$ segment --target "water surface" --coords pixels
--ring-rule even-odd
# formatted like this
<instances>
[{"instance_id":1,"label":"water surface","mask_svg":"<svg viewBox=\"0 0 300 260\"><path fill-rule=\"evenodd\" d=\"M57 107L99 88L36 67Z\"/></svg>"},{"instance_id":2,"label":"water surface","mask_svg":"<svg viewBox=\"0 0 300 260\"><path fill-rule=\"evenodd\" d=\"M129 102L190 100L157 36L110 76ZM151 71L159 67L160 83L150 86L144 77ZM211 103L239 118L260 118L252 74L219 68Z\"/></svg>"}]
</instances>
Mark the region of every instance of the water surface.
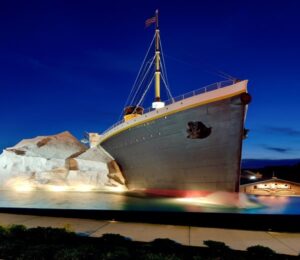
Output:
<instances>
[{"instance_id":1,"label":"water surface","mask_svg":"<svg viewBox=\"0 0 300 260\"><path fill-rule=\"evenodd\" d=\"M44 191L40 190L27 192L18 192L10 190L0 191L0 207L29 208L63 209L106 210L153 211L198 212L242 213L251 214L285 214L300 215L300 197L282 197L243 195L242 199L244 202L239 204L224 202L224 198L215 197L215 201L210 200L208 201L196 198L172 198L160 197L140 196L140 194L128 193L98 192L58 192Z\"/></svg>"}]
</instances>

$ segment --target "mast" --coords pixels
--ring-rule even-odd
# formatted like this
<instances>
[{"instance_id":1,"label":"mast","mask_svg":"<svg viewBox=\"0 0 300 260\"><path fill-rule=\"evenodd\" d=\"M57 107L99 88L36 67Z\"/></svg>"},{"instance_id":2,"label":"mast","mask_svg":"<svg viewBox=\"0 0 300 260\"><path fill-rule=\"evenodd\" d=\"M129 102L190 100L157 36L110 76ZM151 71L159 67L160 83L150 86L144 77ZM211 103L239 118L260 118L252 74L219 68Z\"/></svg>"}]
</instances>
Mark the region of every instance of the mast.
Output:
<instances>
[{"instance_id":1,"label":"mast","mask_svg":"<svg viewBox=\"0 0 300 260\"><path fill-rule=\"evenodd\" d=\"M160 47L159 40L160 34L159 27L158 14L158 10L156 10L156 20L155 39L155 101L160 101L160 72Z\"/></svg>"},{"instance_id":2,"label":"mast","mask_svg":"<svg viewBox=\"0 0 300 260\"><path fill-rule=\"evenodd\" d=\"M160 91L160 81L161 77L160 62L160 34L159 25L158 14L158 10L156 10L155 15L155 22L156 26L155 31L155 98L153 104L152 102L152 107L156 109L161 108L165 106L164 102L161 102Z\"/></svg>"}]
</instances>

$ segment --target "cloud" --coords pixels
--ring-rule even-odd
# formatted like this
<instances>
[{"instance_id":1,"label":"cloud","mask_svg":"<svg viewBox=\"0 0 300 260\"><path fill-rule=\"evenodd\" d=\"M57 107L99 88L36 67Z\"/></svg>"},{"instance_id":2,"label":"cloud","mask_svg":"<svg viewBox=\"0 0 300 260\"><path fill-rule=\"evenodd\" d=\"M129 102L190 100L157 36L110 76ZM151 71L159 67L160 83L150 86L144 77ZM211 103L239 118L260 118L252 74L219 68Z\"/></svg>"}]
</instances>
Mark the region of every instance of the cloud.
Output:
<instances>
[{"instance_id":1,"label":"cloud","mask_svg":"<svg viewBox=\"0 0 300 260\"><path fill-rule=\"evenodd\" d=\"M273 151L280 153L288 153L292 151L292 149L290 148L277 147L271 146L265 146L264 144L264 148L268 150Z\"/></svg>"},{"instance_id":2,"label":"cloud","mask_svg":"<svg viewBox=\"0 0 300 260\"><path fill-rule=\"evenodd\" d=\"M269 127L265 127L265 131L269 133L272 132L270 133L285 135L297 137L300 137L300 130L295 129L290 127L277 127L267 126Z\"/></svg>"}]
</instances>

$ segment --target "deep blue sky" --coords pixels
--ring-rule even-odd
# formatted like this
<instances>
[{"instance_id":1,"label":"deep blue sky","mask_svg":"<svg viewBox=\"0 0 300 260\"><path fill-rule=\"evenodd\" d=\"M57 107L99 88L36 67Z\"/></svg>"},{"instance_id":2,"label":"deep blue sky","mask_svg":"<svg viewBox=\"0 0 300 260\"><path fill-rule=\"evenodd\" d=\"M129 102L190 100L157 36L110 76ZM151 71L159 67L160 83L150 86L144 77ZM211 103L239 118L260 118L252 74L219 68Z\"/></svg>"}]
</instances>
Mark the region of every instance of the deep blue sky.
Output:
<instances>
[{"instance_id":1,"label":"deep blue sky","mask_svg":"<svg viewBox=\"0 0 300 260\"><path fill-rule=\"evenodd\" d=\"M101 132L115 122L118 118L128 95L153 34L153 28L144 29L144 21L152 15L157 7L160 11L160 27L171 89L175 96L223 79L210 72L214 70L221 70L241 79L249 79L249 91L254 98L249 109L246 127L250 129L249 137L244 144L243 158L266 158L271 159L300 158L300 25L300 1L287 0L283 1L196 1L191 0L179 1L174 0L154 1L87 1L27 1L1 0L0 5L0 123L0 149L13 145L23 138L53 134L66 130L81 138L84 131Z\"/></svg>"}]
</instances>

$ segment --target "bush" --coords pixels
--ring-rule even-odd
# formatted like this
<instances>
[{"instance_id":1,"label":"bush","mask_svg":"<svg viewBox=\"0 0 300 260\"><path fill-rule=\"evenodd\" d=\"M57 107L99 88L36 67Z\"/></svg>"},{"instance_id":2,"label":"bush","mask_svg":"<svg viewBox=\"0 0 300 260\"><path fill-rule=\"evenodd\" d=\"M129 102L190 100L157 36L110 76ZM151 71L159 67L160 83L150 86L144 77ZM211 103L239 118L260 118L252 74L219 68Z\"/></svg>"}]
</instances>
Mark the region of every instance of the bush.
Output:
<instances>
[{"instance_id":1,"label":"bush","mask_svg":"<svg viewBox=\"0 0 300 260\"><path fill-rule=\"evenodd\" d=\"M270 248L258 245L254 246L252 246L247 248L247 250L251 257L253 257L265 259L272 258L276 253L271 249Z\"/></svg>"},{"instance_id":2,"label":"bush","mask_svg":"<svg viewBox=\"0 0 300 260\"><path fill-rule=\"evenodd\" d=\"M1 239L5 238L7 236L8 232L9 231L5 228L1 226L0 227L0 242L1 240Z\"/></svg>"},{"instance_id":3,"label":"bush","mask_svg":"<svg viewBox=\"0 0 300 260\"><path fill-rule=\"evenodd\" d=\"M207 260L208 258L203 256L197 255L195 256L194 257L193 255L192 260Z\"/></svg>"},{"instance_id":4,"label":"bush","mask_svg":"<svg viewBox=\"0 0 300 260\"><path fill-rule=\"evenodd\" d=\"M167 252L179 249L181 246L182 245L172 240L168 239L164 239L158 238L160 239L156 239L151 242L151 245L156 248L162 251L163 252Z\"/></svg>"},{"instance_id":5,"label":"bush","mask_svg":"<svg viewBox=\"0 0 300 260\"><path fill-rule=\"evenodd\" d=\"M25 226L23 225L10 225L7 229L8 232L7 233L8 237L15 238L19 238L17 239L23 238L26 233L26 229L27 230Z\"/></svg>"},{"instance_id":6,"label":"bush","mask_svg":"<svg viewBox=\"0 0 300 260\"><path fill-rule=\"evenodd\" d=\"M113 250L111 250L101 254L101 257L100 255L99 259L104 260L116 260L123 259L121 260L132 259L131 256L131 255L128 250L128 248L124 247L116 246L118 247L114 247Z\"/></svg>"},{"instance_id":7,"label":"bush","mask_svg":"<svg viewBox=\"0 0 300 260\"><path fill-rule=\"evenodd\" d=\"M150 243L133 241L129 238L124 237L118 234L104 234L101 238L85 237L79 236L74 233L61 228L46 228L40 227L27 229L21 225L13 225L7 228L0 227L0 259L36 260L48 260L52 259L63 260L94 260L98 259L107 260L113 260L120 259L125 260L134 259L159 260L157 259L169 260L190 259L194 260L211 259L273 259L277 257L281 259L286 256L277 255L272 249L262 246L254 246L247 248L247 252L244 251L232 250L223 242L207 240L203 243L208 247L190 247L184 246L170 239L156 239ZM288 257L283 259L290 259Z\"/></svg>"},{"instance_id":8,"label":"bush","mask_svg":"<svg viewBox=\"0 0 300 260\"><path fill-rule=\"evenodd\" d=\"M141 259L146 260L179 260L183 258L180 258L174 254L170 254L154 253L149 253L147 254Z\"/></svg>"},{"instance_id":9,"label":"bush","mask_svg":"<svg viewBox=\"0 0 300 260\"><path fill-rule=\"evenodd\" d=\"M26 235L27 239L33 243L52 243L56 244L63 243L69 243L75 241L73 240L78 238L77 237L75 233L66 231L64 228L58 228L42 227L38 227L36 228L32 228L27 230L27 234Z\"/></svg>"},{"instance_id":10,"label":"bush","mask_svg":"<svg viewBox=\"0 0 300 260\"><path fill-rule=\"evenodd\" d=\"M213 250L222 251L229 251L230 249L231 248L227 246L224 242L209 240L205 240L203 243L209 248Z\"/></svg>"},{"instance_id":11,"label":"bush","mask_svg":"<svg viewBox=\"0 0 300 260\"><path fill-rule=\"evenodd\" d=\"M223 242L217 241L207 240L203 242L209 249L211 253L210 254L210 255L220 257L223 259L232 259L232 250Z\"/></svg>"},{"instance_id":12,"label":"bush","mask_svg":"<svg viewBox=\"0 0 300 260\"><path fill-rule=\"evenodd\" d=\"M55 253L56 252L62 248L58 246L53 246L45 244L43 244L41 245L30 246L24 249L21 254L18 258L18 260L48 260L53 259L53 256Z\"/></svg>"},{"instance_id":13,"label":"bush","mask_svg":"<svg viewBox=\"0 0 300 260\"><path fill-rule=\"evenodd\" d=\"M0 258L3 259L14 259L18 258L14 256L19 256L20 252L22 252L24 249L25 248L23 244L19 243L18 241L14 241L12 242L8 240L4 241L0 244Z\"/></svg>"},{"instance_id":14,"label":"bush","mask_svg":"<svg viewBox=\"0 0 300 260\"><path fill-rule=\"evenodd\" d=\"M54 259L57 260L86 260L101 259L99 256L99 251L97 251L97 249L91 246L84 245L77 248L65 248L59 251L54 255Z\"/></svg>"},{"instance_id":15,"label":"bush","mask_svg":"<svg viewBox=\"0 0 300 260\"><path fill-rule=\"evenodd\" d=\"M132 241L130 240L132 239L119 235L120 234L115 234L107 233L109 234L104 234L100 239L100 241L104 242L105 244L118 245L122 245L127 244Z\"/></svg>"}]
</instances>

